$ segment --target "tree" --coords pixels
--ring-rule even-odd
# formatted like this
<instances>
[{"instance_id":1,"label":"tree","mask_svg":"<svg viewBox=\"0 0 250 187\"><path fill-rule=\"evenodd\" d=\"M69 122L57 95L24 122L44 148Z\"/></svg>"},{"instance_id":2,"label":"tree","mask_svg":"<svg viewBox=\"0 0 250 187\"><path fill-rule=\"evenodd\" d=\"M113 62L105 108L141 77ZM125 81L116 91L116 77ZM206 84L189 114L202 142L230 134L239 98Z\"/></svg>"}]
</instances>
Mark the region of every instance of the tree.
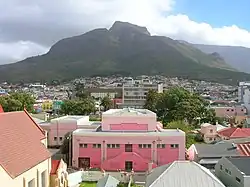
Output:
<instances>
[{"instance_id":1,"label":"tree","mask_svg":"<svg viewBox=\"0 0 250 187\"><path fill-rule=\"evenodd\" d=\"M66 115L88 115L95 112L96 111L95 106L95 101L91 98L87 98L83 100L76 99L74 100L65 100L61 106L60 113Z\"/></svg>"},{"instance_id":2,"label":"tree","mask_svg":"<svg viewBox=\"0 0 250 187\"><path fill-rule=\"evenodd\" d=\"M104 112L105 111L109 110L112 106L112 101L109 96L108 94L107 96L103 97L103 99L101 101L101 106L105 107L104 108Z\"/></svg>"},{"instance_id":3,"label":"tree","mask_svg":"<svg viewBox=\"0 0 250 187\"><path fill-rule=\"evenodd\" d=\"M33 112L34 109L33 106L35 102L35 100L33 96L27 93L23 92L13 92L9 94L10 95L0 97L0 106L1 104L5 112L18 111L20 111L24 109L24 107L27 111L32 112Z\"/></svg>"},{"instance_id":4,"label":"tree","mask_svg":"<svg viewBox=\"0 0 250 187\"><path fill-rule=\"evenodd\" d=\"M208 108L208 102L207 102L197 94L189 92L183 88L179 87L174 87L163 93L158 93L150 92L147 96L145 107L152 110L152 111L156 112L159 119L166 123L173 121L181 121L185 120L191 124L196 122L198 117L204 121L209 122L213 122L215 118L214 110Z\"/></svg>"},{"instance_id":5,"label":"tree","mask_svg":"<svg viewBox=\"0 0 250 187\"><path fill-rule=\"evenodd\" d=\"M144 107L145 108L154 112L156 112L157 107L156 106L159 98L159 94L154 90L149 90L147 94L147 95Z\"/></svg>"}]
</instances>

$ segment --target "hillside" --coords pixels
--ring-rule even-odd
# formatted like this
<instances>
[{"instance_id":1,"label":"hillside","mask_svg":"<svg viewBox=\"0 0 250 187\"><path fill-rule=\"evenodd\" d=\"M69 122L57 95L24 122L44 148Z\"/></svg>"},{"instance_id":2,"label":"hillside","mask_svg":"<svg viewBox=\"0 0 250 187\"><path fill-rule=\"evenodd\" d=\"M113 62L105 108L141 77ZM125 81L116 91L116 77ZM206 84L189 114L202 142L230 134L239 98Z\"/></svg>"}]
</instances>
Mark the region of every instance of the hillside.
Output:
<instances>
[{"instance_id":1,"label":"hillside","mask_svg":"<svg viewBox=\"0 0 250 187\"><path fill-rule=\"evenodd\" d=\"M193 46L197 48L206 53L211 53L216 52L220 54L225 61L233 67L238 69L240 71L250 73L250 48L241 47L235 46L225 46L207 45L197 44L193 44Z\"/></svg>"},{"instance_id":2,"label":"hillside","mask_svg":"<svg viewBox=\"0 0 250 187\"><path fill-rule=\"evenodd\" d=\"M225 62L222 58L217 55L204 53L194 47L182 42L176 41L166 37L160 36L151 36L146 28L122 22L115 22L113 26L109 29L96 29L79 36L68 38L61 40L51 47L50 51L46 54L40 56L28 58L22 61L12 64L4 65L0 66L0 81L10 81L15 82L26 81L46 81L58 79L69 80L81 76L108 75L114 74L129 75L134 75L149 74L147 75L160 74L170 76L179 76L192 79L198 79L231 84L236 84L238 80L250 80L250 75L236 71Z\"/></svg>"}]
</instances>

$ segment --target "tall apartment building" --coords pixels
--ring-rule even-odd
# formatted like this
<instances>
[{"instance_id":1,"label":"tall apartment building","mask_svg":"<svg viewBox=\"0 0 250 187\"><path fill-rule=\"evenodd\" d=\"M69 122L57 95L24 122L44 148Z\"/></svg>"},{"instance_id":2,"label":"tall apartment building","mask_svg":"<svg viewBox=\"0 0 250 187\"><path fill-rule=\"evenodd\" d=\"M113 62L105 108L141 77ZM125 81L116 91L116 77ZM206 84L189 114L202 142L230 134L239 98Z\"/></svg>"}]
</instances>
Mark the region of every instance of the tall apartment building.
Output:
<instances>
[{"instance_id":1,"label":"tall apartment building","mask_svg":"<svg viewBox=\"0 0 250 187\"><path fill-rule=\"evenodd\" d=\"M134 80L131 78L126 78L123 84L122 91L122 102L123 103L119 104L119 108L129 108L127 107L134 108L139 108L137 109L144 108L145 103L147 94L149 90L155 90L159 93L162 93L163 91L163 84L154 83L152 82L148 79Z\"/></svg>"},{"instance_id":2,"label":"tall apartment building","mask_svg":"<svg viewBox=\"0 0 250 187\"><path fill-rule=\"evenodd\" d=\"M249 113L250 109L250 82L239 82L238 91L238 98L239 102L243 103L244 105L247 109L247 113Z\"/></svg>"}]
</instances>

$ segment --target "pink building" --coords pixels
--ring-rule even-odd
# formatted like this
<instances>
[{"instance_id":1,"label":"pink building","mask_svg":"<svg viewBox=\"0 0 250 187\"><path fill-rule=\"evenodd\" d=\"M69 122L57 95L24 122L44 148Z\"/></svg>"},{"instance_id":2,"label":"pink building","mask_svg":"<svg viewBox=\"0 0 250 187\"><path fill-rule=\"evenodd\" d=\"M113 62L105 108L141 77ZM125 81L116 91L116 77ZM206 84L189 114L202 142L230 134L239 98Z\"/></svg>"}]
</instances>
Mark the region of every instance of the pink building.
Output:
<instances>
[{"instance_id":1,"label":"pink building","mask_svg":"<svg viewBox=\"0 0 250 187\"><path fill-rule=\"evenodd\" d=\"M72 165L79 168L101 168L108 171L126 170L143 171L178 160L185 160L185 134L183 131L176 129L162 129L162 124L157 121L156 114L146 109L129 109L112 109L102 114L102 124L95 129L78 129L73 132Z\"/></svg>"},{"instance_id":2,"label":"pink building","mask_svg":"<svg viewBox=\"0 0 250 187\"><path fill-rule=\"evenodd\" d=\"M219 106L217 107L212 107L215 111L217 117L228 118L230 118L238 116L245 116L246 114L246 108L243 106Z\"/></svg>"},{"instance_id":3,"label":"pink building","mask_svg":"<svg viewBox=\"0 0 250 187\"><path fill-rule=\"evenodd\" d=\"M68 115L70 116L65 116L53 119L50 122L40 123L41 128L47 131L48 135L48 146L58 146L62 145L64 138L67 133L72 132L77 129L96 129L100 124L100 122L93 122L89 121L89 116L74 116Z\"/></svg>"}]
</instances>

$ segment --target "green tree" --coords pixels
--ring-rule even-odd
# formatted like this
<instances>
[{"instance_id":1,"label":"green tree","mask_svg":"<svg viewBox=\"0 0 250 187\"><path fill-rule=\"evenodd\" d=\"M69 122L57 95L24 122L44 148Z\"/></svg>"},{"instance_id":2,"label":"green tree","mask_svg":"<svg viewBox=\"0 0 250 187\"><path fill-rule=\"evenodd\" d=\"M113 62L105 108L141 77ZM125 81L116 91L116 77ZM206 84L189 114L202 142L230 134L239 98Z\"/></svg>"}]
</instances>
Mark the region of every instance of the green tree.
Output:
<instances>
[{"instance_id":1,"label":"green tree","mask_svg":"<svg viewBox=\"0 0 250 187\"><path fill-rule=\"evenodd\" d=\"M156 111L157 109L157 103L159 98L159 94L154 90L149 90L147 94L145 103L144 108L145 108L154 112L158 112Z\"/></svg>"},{"instance_id":2,"label":"green tree","mask_svg":"<svg viewBox=\"0 0 250 187\"><path fill-rule=\"evenodd\" d=\"M189 92L183 88L179 87L174 87L161 94L152 92L148 95L145 107L152 110L156 112L160 120L166 123L173 121L179 121L185 120L191 124L196 122L197 118L201 118L204 122L212 122L215 118L215 114L213 110L208 108L208 102L207 102L197 94Z\"/></svg>"},{"instance_id":3,"label":"green tree","mask_svg":"<svg viewBox=\"0 0 250 187\"><path fill-rule=\"evenodd\" d=\"M2 106L5 112L17 111L21 111L25 109L30 112L33 112L34 109L33 106L35 102L35 100L33 96L27 93L23 92L14 92L12 93L8 94L10 95L0 97L0 103Z\"/></svg>"},{"instance_id":4,"label":"green tree","mask_svg":"<svg viewBox=\"0 0 250 187\"><path fill-rule=\"evenodd\" d=\"M87 98L83 100L76 99L74 100L65 100L63 104L61 106L60 113L66 115L88 115L95 112L95 101L91 98Z\"/></svg>"},{"instance_id":5,"label":"green tree","mask_svg":"<svg viewBox=\"0 0 250 187\"><path fill-rule=\"evenodd\" d=\"M103 97L103 99L101 101L101 106L103 106L104 110L105 111L109 110L112 106L112 101L109 96L108 94L107 96Z\"/></svg>"}]
</instances>

